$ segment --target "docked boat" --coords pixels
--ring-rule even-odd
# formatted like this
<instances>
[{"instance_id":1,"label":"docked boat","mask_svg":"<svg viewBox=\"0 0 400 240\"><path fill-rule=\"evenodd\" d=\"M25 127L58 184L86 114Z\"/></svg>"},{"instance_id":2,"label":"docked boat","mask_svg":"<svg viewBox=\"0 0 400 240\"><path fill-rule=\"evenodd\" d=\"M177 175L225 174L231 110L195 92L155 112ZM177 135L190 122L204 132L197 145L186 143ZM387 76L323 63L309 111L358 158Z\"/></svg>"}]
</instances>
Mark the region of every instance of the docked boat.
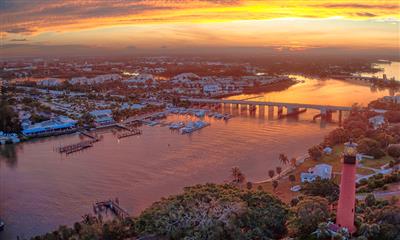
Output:
<instances>
[{"instance_id":1,"label":"docked boat","mask_svg":"<svg viewBox=\"0 0 400 240\"><path fill-rule=\"evenodd\" d=\"M219 119L225 118L224 117L224 115L220 113L215 113L214 116L214 118Z\"/></svg>"},{"instance_id":2,"label":"docked boat","mask_svg":"<svg viewBox=\"0 0 400 240\"><path fill-rule=\"evenodd\" d=\"M185 125L183 122L178 122L174 123L171 123L169 126L170 129L175 130L183 128Z\"/></svg>"},{"instance_id":3,"label":"docked boat","mask_svg":"<svg viewBox=\"0 0 400 240\"><path fill-rule=\"evenodd\" d=\"M223 120L224 118L224 120L228 120L232 118L232 115L228 114L224 114Z\"/></svg>"},{"instance_id":4,"label":"docked boat","mask_svg":"<svg viewBox=\"0 0 400 240\"><path fill-rule=\"evenodd\" d=\"M13 133L4 133L0 131L0 145L1 145L9 143L16 144L14 143L19 143L20 141L20 140L17 134Z\"/></svg>"},{"instance_id":5,"label":"docked boat","mask_svg":"<svg viewBox=\"0 0 400 240\"><path fill-rule=\"evenodd\" d=\"M5 226L5 224L0 218L0 232L4 230Z\"/></svg>"},{"instance_id":6,"label":"docked boat","mask_svg":"<svg viewBox=\"0 0 400 240\"><path fill-rule=\"evenodd\" d=\"M194 132L195 131L203 128L210 125L209 123L202 121L198 121L194 122L190 122L184 127L180 129L181 134L185 134Z\"/></svg>"},{"instance_id":7,"label":"docked boat","mask_svg":"<svg viewBox=\"0 0 400 240\"><path fill-rule=\"evenodd\" d=\"M200 111L196 111L194 115L195 115L195 116L200 118L205 116L205 111L203 110L198 110Z\"/></svg>"},{"instance_id":8,"label":"docked boat","mask_svg":"<svg viewBox=\"0 0 400 240\"><path fill-rule=\"evenodd\" d=\"M147 125L150 126L154 126L159 124L159 122L150 120L143 120L142 122Z\"/></svg>"}]
</instances>

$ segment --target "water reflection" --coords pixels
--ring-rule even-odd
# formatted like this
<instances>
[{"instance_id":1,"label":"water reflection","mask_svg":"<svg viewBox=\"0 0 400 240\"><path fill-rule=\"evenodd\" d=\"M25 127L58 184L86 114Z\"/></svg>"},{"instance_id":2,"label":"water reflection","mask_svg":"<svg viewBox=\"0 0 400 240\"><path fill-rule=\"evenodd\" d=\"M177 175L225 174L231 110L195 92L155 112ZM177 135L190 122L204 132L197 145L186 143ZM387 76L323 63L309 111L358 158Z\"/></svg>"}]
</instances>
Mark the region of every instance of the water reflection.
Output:
<instances>
[{"instance_id":1,"label":"water reflection","mask_svg":"<svg viewBox=\"0 0 400 240\"><path fill-rule=\"evenodd\" d=\"M17 149L16 151L17 146L22 149L22 145L15 145L9 144L7 145L0 145L0 162L5 162L7 166L11 168L15 168L17 165ZM0 165L1 167L1 163Z\"/></svg>"}]
</instances>

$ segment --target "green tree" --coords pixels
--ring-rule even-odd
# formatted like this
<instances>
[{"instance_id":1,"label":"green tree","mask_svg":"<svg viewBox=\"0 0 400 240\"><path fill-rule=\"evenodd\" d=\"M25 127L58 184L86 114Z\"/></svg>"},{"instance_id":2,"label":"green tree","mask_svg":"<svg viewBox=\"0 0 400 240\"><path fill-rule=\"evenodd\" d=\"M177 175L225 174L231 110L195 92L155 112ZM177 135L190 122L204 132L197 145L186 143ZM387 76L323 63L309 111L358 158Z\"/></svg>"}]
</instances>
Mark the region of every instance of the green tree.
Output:
<instances>
[{"instance_id":1,"label":"green tree","mask_svg":"<svg viewBox=\"0 0 400 240\"><path fill-rule=\"evenodd\" d=\"M285 154L281 153L280 155L279 153L279 159L283 165L287 165L289 163L289 159L288 158Z\"/></svg>"},{"instance_id":2,"label":"green tree","mask_svg":"<svg viewBox=\"0 0 400 240\"><path fill-rule=\"evenodd\" d=\"M155 203L149 208L142 212L137 221L136 229L140 235L146 235L153 234L161 238L172 239L270 239L278 239L284 236L286 232L286 228L285 224L288 218L288 210L281 201L265 192L259 191L244 191L229 185L224 185L206 184L185 188L183 193L178 195L167 198Z\"/></svg>"},{"instance_id":3,"label":"green tree","mask_svg":"<svg viewBox=\"0 0 400 240\"><path fill-rule=\"evenodd\" d=\"M282 172L282 167L278 167L280 166L276 167L276 172L280 177L280 175Z\"/></svg>"},{"instance_id":4,"label":"green tree","mask_svg":"<svg viewBox=\"0 0 400 240\"><path fill-rule=\"evenodd\" d=\"M315 231L316 231L319 225L320 224L328 221L329 217L329 213L328 202L326 199L319 197L307 197L302 200L296 205L294 210L295 214L294 219L292 219L289 225L291 236L295 236L301 238L305 238Z\"/></svg>"},{"instance_id":5,"label":"green tree","mask_svg":"<svg viewBox=\"0 0 400 240\"><path fill-rule=\"evenodd\" d=\"M400 156L400 145L398 144L396 145L390 145L387 150L388 154L392 157L395 158L399 158Z\"/></svg>"},{"instance_id":6,"label":"green tree","mask_svg":"<svg viewBox=\"0 0 400 240\"><path fill-rule=\"evenodd\" d=\"M318 196L323 197L327 199L331 202L338 200L339 194L339 187L333 180L316 178L318 179L314 180L316 181L303 183L301 191L305 194L311 196Z\"/></svg>"},{"instance_id":7,"label":"green tree","mask_svg":"<svg viewBox=\"0 0 400 240\"><path fill-rule=\"evenodd\" d=\"M314 160L320 160L323 154L322 155L322 150L321 146L317 145L312 147L308 150L308 152L310 157Z\"/></svg>"},{"instance_id":8,"label":"green tree","mask_svg":"<svg viewBox=\"0 0 400 240\"><path fill-rule=\"evenodd\" d=\"M269 177L272 178L274 177L275 173L275 171L273 170L269 170L268 173Z\"/></svg>"},{"instance_id":9,"label":"green tree","mask_svg":"<svg viewBox=\"0 0 400 240\"><path fill-rule=\"evenodd\" d=\"M8 101L4 99L0 99L0 131L7 132L5 133L17 132L21 131L20 123L18 115L14 110L11 105L9 105Z\"/></svg>"},{"instance_id":10,"label":"green tree","mask_svg":"<svg viewBox=\"0 0 400 240\"><path fill-rule=\"evenodd\" d=\"M272 183L272 185L275 192L279 184L277 180L274 180Z\"/></svg>"},{"instance_id":11,"label":"green tree","mask_svg":"<svg viewBox=\"0 0 400 240\"><path fill-rule=\"evenodd\" d=\"M364 138L359 141L358 140L358 145L357 150L361 153L373 156L376 158L380 158L386 154L381 150L381 148L380 143L373 139L369 138Z\"/></svg>"}]
</instances>

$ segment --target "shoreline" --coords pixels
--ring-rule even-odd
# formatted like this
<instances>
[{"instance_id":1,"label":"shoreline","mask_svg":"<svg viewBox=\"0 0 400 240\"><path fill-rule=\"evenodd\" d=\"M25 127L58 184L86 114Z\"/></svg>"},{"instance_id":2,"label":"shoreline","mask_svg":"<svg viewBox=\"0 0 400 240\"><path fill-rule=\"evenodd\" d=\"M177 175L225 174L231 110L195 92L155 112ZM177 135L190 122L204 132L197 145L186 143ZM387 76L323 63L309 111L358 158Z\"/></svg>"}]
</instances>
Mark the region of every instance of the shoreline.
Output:
<instances>
[{"instance_id":1,"label":"shoreline","mask_svg":"<svg viewBox=\"0 0 400 240\"><path fill-rule=\"evenodd\" d=\"M290 166L284 169L281 173L281 174L274 176L274 177L259 181L253 182L255 184L261 184L268 183L273 181L282 179L283 178L288 176L288 174L293 172L302 164L308 159L309 159L309 155L307 154L305 154L296 158L296 166Z\"/></svg>"}]
</instances>

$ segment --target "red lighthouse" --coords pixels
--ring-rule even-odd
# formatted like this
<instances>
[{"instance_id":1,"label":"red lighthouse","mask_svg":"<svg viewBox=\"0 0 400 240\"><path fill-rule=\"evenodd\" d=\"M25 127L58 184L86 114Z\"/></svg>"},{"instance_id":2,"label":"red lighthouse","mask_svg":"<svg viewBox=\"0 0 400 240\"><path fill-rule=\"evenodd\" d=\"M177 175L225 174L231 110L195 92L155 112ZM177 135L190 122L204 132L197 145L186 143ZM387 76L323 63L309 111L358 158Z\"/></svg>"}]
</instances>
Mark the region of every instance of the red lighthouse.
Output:
<instances>
[{"instance_id":1,"label":"red lighthouse","mask_svg":"<svg viewBox=\"0 0 400 240\"><path fill-rule=\"evenodd\" d=\"M356 165L357 145L351 141L345 144L343 162L341 179L340 188L340 193L338 205L336 222L339 227L344 227L348 229L350 233L354 233L356 229L354 225L355 205L355 187Z\"/></svg>"}]
</instances>

